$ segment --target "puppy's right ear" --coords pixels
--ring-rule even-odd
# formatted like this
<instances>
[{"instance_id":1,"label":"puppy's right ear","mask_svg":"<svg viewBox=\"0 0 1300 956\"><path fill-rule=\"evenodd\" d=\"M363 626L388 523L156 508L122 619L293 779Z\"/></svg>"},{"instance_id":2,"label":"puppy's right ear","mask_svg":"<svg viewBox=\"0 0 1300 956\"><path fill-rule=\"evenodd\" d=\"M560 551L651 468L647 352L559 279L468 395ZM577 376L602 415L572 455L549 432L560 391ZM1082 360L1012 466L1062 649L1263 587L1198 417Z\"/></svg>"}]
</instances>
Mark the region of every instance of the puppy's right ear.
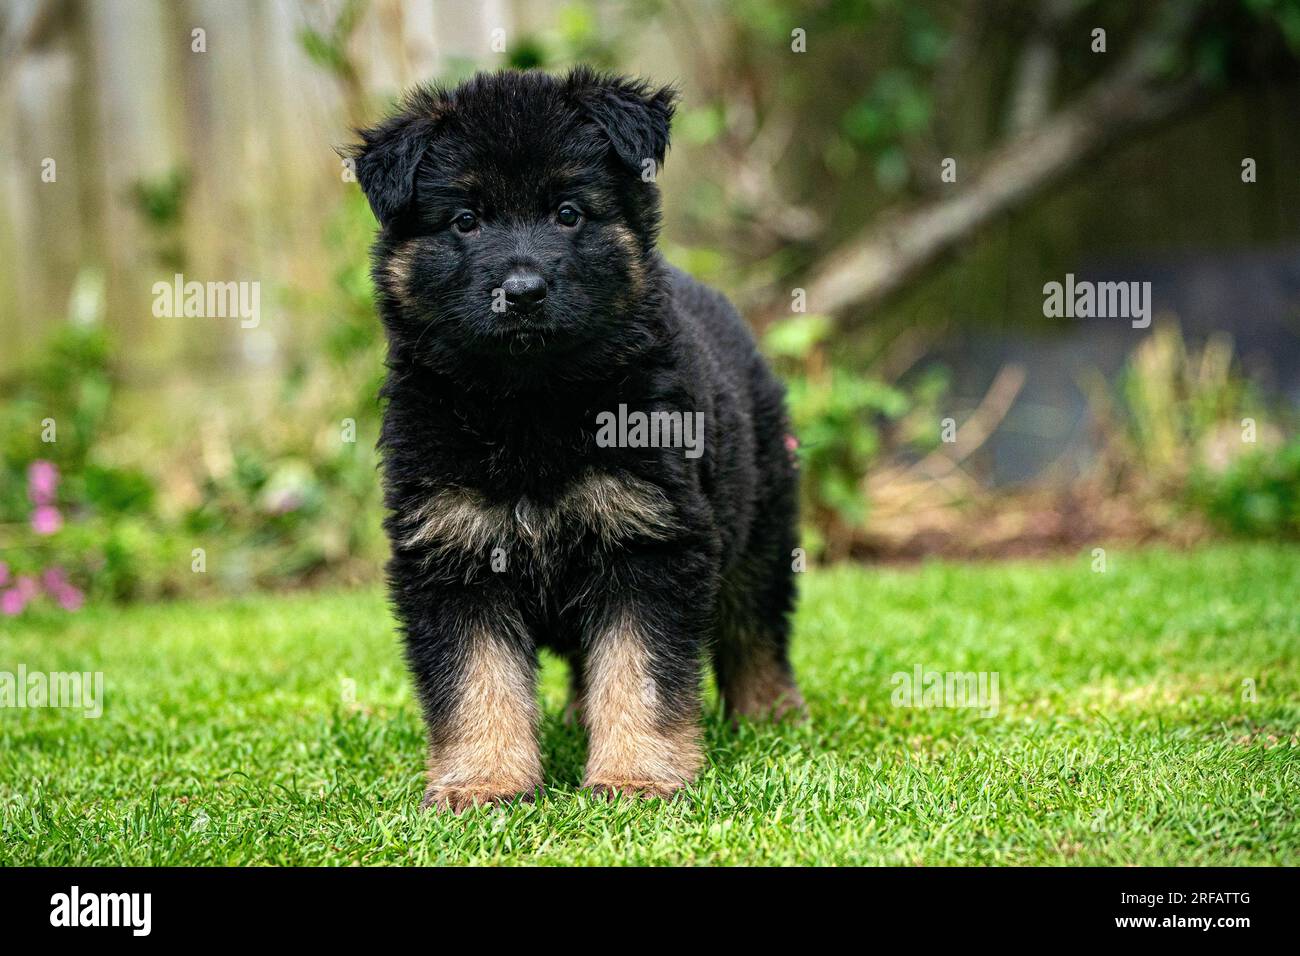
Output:
<instances>
[{"instance_id":1,"label":"puppy's right ear","mask_svg":"<svg viewBox=\"0 0 1300 956\"><path fill-rule=\"evenodd\" d=\"M398 111L374 127L357 132L363 141L347 150L354 162L357 180L381 226L387 227L411 208L416 193L416 172L447 108L443 94L435 88L420 88L408 95Z\"/></svg>"}]
</instances>

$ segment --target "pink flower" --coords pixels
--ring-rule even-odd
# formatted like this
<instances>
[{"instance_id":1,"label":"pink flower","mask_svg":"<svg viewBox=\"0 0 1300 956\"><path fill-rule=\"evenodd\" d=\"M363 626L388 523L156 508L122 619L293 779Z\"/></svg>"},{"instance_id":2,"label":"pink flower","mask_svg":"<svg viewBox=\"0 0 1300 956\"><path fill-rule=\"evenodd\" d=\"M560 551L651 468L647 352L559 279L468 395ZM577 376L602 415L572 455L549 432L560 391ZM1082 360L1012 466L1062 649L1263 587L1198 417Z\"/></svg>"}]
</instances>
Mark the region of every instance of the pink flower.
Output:
<instances>
[{"instance_id":1,"label":"pink flower","mask_svg":"<svg viewBox=\"0 0 1300 956\"><path fill-rule=\"evenodd\" d=\"M29 497L35 505L50 505L54 503L59 481L59 473L57 468L53 463L46 460L35 460L28 466L28 489Z\"/></svg>"},{"instance_id":2,"label":"pink flower","mask_svg":"<svg viewBox=\"0 0 1300 956\"><path fill-rule=\"evenodd\" d=\"M50 505L38 505L33 511L31 519L31 526L39 535L52 535L62 527L62 518L58 509Z\"/></svg>"},{"instance_id":3,"label":"pink flower","mask_svg":"<svg viewBox=\"0 0 1300 956\"><path fill-rule=\"evenodd\" d=\"M26 600L17 588L12 588L0 593L0 612L7 616L15 616L21 613L25 606Z\"/></svg>"},{"instance_id":4,"label":"pink flower","mask_svg":"<svg viewBox=\"0 0 1300 956\"><path fill-rule=\"evenodd\" d=\"M28 575L19 575L16 580L13 591L17 592L22 599L24 603L37 596L40 590L37 581L32 577Z\"/></svg>"},{"instance_id":5,"label":"pink flower","mask_svg":"<svg viewBox=\"0 0 1300 956\"><path fill-rule=\"evenodd\" d=\"M66 572L62 568L56 567L52 567L43 572L41 579L42 583L47 591L51 593L56 593L60 590L70 585Z\"/></svg>"},{"instance_id":6,"label":"pink flower","mask_svg":"<svg viewBox=\"0 0 1300 956\"><path fill-rule=\"evenodd\" d=\"M63 609L70 612L74 612L78 610L83 606L84 600L84 596L82 592L75 587L69 584L59 589L56 595L56 600Z\"/></svg>"},{"instance_id":7,"label":"pink flower","mask_svg":"<svg viewBox=\"0 0 1300 956\"><path fill-rule=\"evenodd\" d=\"M0 586L5 586L9 581L10 573L7 563L0 561Z\"/></svg>"}]
</instances>

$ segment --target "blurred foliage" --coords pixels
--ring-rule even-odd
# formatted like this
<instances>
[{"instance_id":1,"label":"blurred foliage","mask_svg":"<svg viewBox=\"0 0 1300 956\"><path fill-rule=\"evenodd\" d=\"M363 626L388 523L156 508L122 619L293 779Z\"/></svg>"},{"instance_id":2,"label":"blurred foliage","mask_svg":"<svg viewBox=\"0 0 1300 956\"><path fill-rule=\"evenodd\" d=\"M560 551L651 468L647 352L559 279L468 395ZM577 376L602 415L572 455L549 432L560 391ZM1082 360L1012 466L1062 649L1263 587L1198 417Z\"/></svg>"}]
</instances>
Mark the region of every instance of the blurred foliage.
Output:
<instances>
[{"instance_id":1,"label":"blurred foliage","mask_svg":"<svg viewBox=\"0 0 1300 956\"><path fill-rule=\"evenodd\" d=\"M299 309L326 309L336 320L313 358L289 369L277 386L278 398L261 416L222 416L219 408L203 409L201 425L160 453L132 444L133 460L123 460L122 439L134 424L112 419L110 412L118 386L111 364L112 342L100 323L67 324L51 339L42 358L15 379L0 405L0 554L12 576L35 575L52 566L63 567L91 598L126 600L206 590L299 584L322 572L344 577L358 565L371 577L385 556L373 447L378 433L377 393L384 366L366 261L355 252L368 244L374 221L360 193L350 193L331 222L326 241L339 261L330 286L318 294L294 293L287 297ZM34 461L51 461L62 475L58 503L65 520L57 531L43 535L32 526L25 475ZM55 441L42 441L42 423L53 421Z\"/></svg>"},{"instance_id":2,"label":"blurred foliage","mask_svg":"<svg viewBox=\"0 0 1300 956\"><path fill-rule=\"evenodd\" d=\"M202 502L187 515L187 528L198 537L234 535L237 559L227 569L234 578L259 583L293 582L321 572L343 572L355 565L379 566L386 551L380 526L380 497L373 449L378 436L379 410L376 398L383 375L383 349L366 258L355 253L369 244L374 221L362 195L354 190L340 206L327 231L326 241L336 265L330 286L318 293L289 290L286 304L302 311L323 310L333 320L318 349L288 369L279 384L273 415L231 426L228 433L216 439L218 450L195 476Z\"/></svg>"},{"instance_id":3,"label":"blurred foliage","mask_svg":"<svg viewBox=\"0 0 1300 956\"><path fill-rule=\"evenodd\" d=\"M122 390L99 306L103 278L84 268L70 314L38 360L4 385L0 413L0 557L16 575L62 566L92 598L127 599L376 576L385 553L375 452L384 353L365 253L376 225L360 190L351 188L330 215L322 244L331 264L328 282L278 290L287 313L329 317L319 332L298 343L261 395L232 412L214 399L192 416L142 423L116 416ZM675 175L670 259L705 281L724 286L744 308L786 287L881 213L934 196L941 156L981 157L1006 143L1019 63L1039 20L1012 0L981 4L915 3L908 0L736 0L730 4L631 0L622 5L564 3L536 30L511 34L505 65L556 70L577 62L620 70L642 53L647 21L665 30L690 96L681 102L674 125ZM937 424L948 412L948 374L919 356L891 372L890 346L925 325L1032 323L1039 317L1003 319L1001 282L969 281L961 299L930 298L923 308L852 328L815 313L777 318L762 331L762 344L787 382L804 498L805 547L829 559L846 555L873 517L867 477L887 463L915 461L938 448ZM1295 535L1300 524L1300 453L1285 424L1242 380L1224 336L1191 351L1176 328L1161 324L1137 346L1117 390L1094 390L1105 446L1101 463L1117 494L1179 502L1236 534ZM1098 80L1098 60L1078 38L1097 23L1107 26L1117 59L1129 39L1188 9L1197 13L1196 29L1180 45L1157 44L1158 61L1171 77L1196 76L1215 88L1257 79L1300 54L1300 4L1294 0L1222 0L1157 6L1086 0L1067 6L1047 108L1058 108ZM362 0L319 7L297 38L309 59L341 86L349 125L370 121L383 110L357 62L360 27L374 6ZM179 271L186 261L184 229L192 175L181 166L133 184L124 198L146 227L157 263ZM45 534L33 527L28 475L36 460L58 467L61 528ZM979 278L1014 275L1005 244L978 262ZM446 55L443 82L454 82L484 63ZM1040 236L1076 231L1075 206ZM791 62L795 29L803 31L809 55ZM58 442L42 442L38 422L56 421ZM1260 422L1257 442L1243 440L1242 421ZM194 572L195 548L204 551L205 572Z\"/></svg>"},{"instance_id":4,"label":"blurred foliage","mask_svg":"<svg viewBox=\"0 0 1300 956\"><path fill-rule=\"evenodd\" d=\"M507 65L515 69L543 68L563 63L583 63L602 68L611 68L616 65L620 35L603 33L594 7L578 3L572 3L559 8L550 26L545 29L524 35L511 44L507 52Z\"/></svg>"},{"instance_id":5,"label":"blurred foliage","mask_svg":"<svg viewBox=\"0 0 1300 956\"><path fill-rule=\"evenodd\" d=\"M188 172L179 168L174 168L164 175L153 179L138 179L132 184L130 196L135 208L149 224L156 228L165 228L177 225L182 221L185 202L190 184L191 178Z\"/></svg>"},{"instance_id":6,"label":"blurred foliage","mask_svg":"<svg viewBox=\"0 0 1300 956\"><path fill-rule=\"evenodd\" d=\"M938 438L930 424L938 419L937 406L945 391L943 376L934 370L908 392L885 383L844 363L830 360L824 348L832 326L826 316L799 314L774 323L764 335L763 346L778 364L787 383L791 423L798 441L797 454L802 474L803 546L814 556L843 553L851 536L866 527L871 506L864 485L865 476L883 457L926 452Z\"/></svg>"},{"instance_id":7,"label":"blurred foliage","mask_svg":"<svg viewBox=\"0 0 1300 956\"><path fill-rule=\"evenodd\" d=\"M1135 349L1120 380L1117 406L1105 399L1105 384L1097 383L1092 400L1106 437L1100 467L1111 472L1114 493L1199 512L1225 531L1260 536L1294 536L1300 529L1300 442L1282 436L1295 433L1294 410L1272 406L1241 373L1234 360L1234 347L1228 335L1214 335L1197 348L1190 348L1176 323L1156 327Z\"/></svg>"},{"instance_id":8,"label":"blurred foliage","mask_svg":"<svg viewBox=\"0 0 1300 956\"><path fill-rule=\"evenodd\" d=\"M1211 337L1196 354L1190 354L1177 324L1159 325L1135 350L1121 381L1131 440L1130 458L1150 476L1180 482L1189 471L1195 454L1222 424L1238 422L1247 405L1246 383L1234 372L1232 339L1222 333Z\"/></svg>"},{"instance_id":9,"label":"blurred foliage","mask_svg":"<svg viewBox=\"0 0 1300 956\"><path fill-rule=\"evenodd\" d=\"M1300 439L1293 440L1276 448L1249 452L1232 461L1226 470L1217 474L1204 468L1193 475L1191 491L1195 501L1217 525L1233 533L1245 536L1300 538Z\"/></svg>"},{"instance_id":10,"label":"blurred foliage","mask_svg":"<svg viewBox=\"0 0 1300 956\"><path fill-rule=\"evenodd\" d=\"M140 464L113 464L101 452L115 386L110 370L111 341L101 326L96 324L66 324L53 335L43 357L21 376L0 405L0 553L13 576L35 576L52 567L63 568L77 585L90 589L92 595L125 598L165 591L176 543L155 516L156 485ZM29 520L32 510L25 476L34 461L51 461L61 474L56 505L63 517L61 527L52 534L39 532Z\"/></svg>"},{"instance_id":11,"label":"blurred foliage","mask_svg":"<svg viewBox=\"0 0 1300 956\"><path fill-rule=\"evenodd\" d=\"M1300 56L1300 3L1295 0L1244 0L1243 6L1261 23L1277 27L1293 53Z\"/></svg>"},{"instance_id":12,"label":"blurred foliage","mask_svg":"<svg viewBox=\"0 0 1300 956\"><path fill-rule=\"evenodd\" d=\"M137 179L132 184L127 197L132 208L140 217L150 237L153 258L165 268L179 272L185 267L186 259L183 231L185 205L190 192L192 177L187 170L177 167L158 177Z\"/></svg>"},{"instance_id":13,"label":"blurred foliage","mask_svg":"<svg viewBox=\"0 0 1300 956\"><path fill-rule=\"evenodd\" d=\"M312 26L304 27L299 33L300 45L310 59L320 67L338 76L352 77L355 71L348 49L349 42L369 6L367 0L344 0L337 14L327 28L321 29Z\"/></svg>"}]
</instances>

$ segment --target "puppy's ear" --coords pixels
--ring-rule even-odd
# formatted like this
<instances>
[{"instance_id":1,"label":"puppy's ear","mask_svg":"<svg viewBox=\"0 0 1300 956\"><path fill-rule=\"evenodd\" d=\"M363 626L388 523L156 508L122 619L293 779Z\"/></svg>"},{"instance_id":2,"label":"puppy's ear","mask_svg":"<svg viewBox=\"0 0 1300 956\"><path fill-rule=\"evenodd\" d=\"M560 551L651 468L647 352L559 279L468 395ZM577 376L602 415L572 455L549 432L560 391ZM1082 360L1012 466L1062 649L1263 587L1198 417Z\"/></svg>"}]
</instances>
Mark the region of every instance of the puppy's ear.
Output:
<instances>
[{"instance_id":1,"label":"puppy's ear","mask_svg":"<svg viewBox=\"0 0 1300 956\"><path fill-rule=\"evenodd\" d=\"M568 80L572 94L582 110L599 126L608 138L615 153L624 165L638 175L643 172L646 159L662 166L670 141L670 126L678 93L671 87L653 88L646 82L598 74L580 66L570 74Z\"/></svg>"},{"instance_id":2,"label":"puppy's ear","mask_svg":"<svg viewBox=\"0 0 1300 956\"><path fill-rule=\"evenodd\" d=\"M381 226L387 227L410 209L414 200L416 173L426 150L429 146L447 109L446 97L437 88L420 88L408 95L398 111L374 127L357 131L362 141L347 150L354 162L357 180Z\"/></svg>"}]
</instances>

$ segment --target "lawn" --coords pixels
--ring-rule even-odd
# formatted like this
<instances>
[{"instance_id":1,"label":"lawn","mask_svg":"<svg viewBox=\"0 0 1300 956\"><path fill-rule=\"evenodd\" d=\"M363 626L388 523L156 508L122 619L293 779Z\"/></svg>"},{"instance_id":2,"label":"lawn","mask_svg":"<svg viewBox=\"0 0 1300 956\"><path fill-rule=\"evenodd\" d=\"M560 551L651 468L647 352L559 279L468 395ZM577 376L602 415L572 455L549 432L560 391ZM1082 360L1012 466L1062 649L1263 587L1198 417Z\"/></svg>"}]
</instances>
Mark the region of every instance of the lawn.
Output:
<instances>
[{"instance_id":1,"label":"lawn","mask_svg":"<svg viewBox=\"0 0 1300 956\"><path fill-rule=\"evenodd\" d=\"M578 791L584 744L561 720L566 675L558 660L545 661L543 745L549 789L537 804L473 810L460 818L420 812L422 733L383 596L379 591L261 596L219 603L110 608L0 622L0 671L103 671L106 703L98 720L67 709L0 709L0 864L1298 864L1300 852L1300 548L1219 546L1193 553L1111 553L1105 573L1094 572L1090 555L1044 563L929 565L918 569L816 568L803 575L795 659L812 718L802 726L730 728L718 717L710 691L709 764L697 784L675 802L597 802ZM919 668L998 675L997 713L971 708L894 706L899 674Z\"/></svg>"}]
</instances>

